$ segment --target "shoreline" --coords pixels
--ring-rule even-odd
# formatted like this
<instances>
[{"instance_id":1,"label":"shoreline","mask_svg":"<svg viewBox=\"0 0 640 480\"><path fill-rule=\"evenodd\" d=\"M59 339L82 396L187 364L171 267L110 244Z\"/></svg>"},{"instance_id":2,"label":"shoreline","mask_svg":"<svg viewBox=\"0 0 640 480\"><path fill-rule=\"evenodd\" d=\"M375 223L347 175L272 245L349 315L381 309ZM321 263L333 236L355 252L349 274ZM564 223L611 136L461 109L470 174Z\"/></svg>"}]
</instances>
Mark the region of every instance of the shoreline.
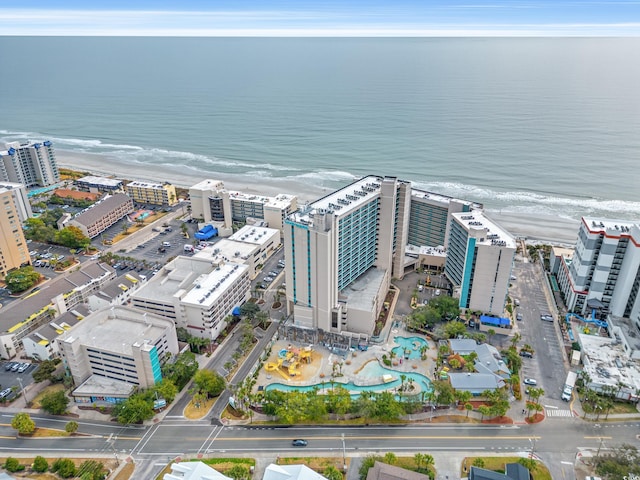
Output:
<instances>
[{"instance_id":1,"label":"shoreline","mask_svg":"<svg viewBox=\"0 0 640 480\"><path fill-rule=\"evenodd\" d=\"M83 153L66 150L56 150L58 166L95 175L131 180L144 180L152 182L168 181L177 187L186 189L207 178L223 181L226 189L256 195L275 196L282 193L297 195L300 204L317 200L331 192L329 188L304 184L283 178L264 178L256 177L253 184L247 185L247 181L239 182L228 174L214 174L204 171L199 175L187 169L178 174L173 167L165 165L154 165L152 172L145 166L134 163L126 164L107 154ZM525 237L527 241L535 243L548 243L556 245L575 246L580 220L573 220L555 216L508 212L500 210L492 210L485 207L485 214L515 237Z\"/></svg>"}]
</instances>

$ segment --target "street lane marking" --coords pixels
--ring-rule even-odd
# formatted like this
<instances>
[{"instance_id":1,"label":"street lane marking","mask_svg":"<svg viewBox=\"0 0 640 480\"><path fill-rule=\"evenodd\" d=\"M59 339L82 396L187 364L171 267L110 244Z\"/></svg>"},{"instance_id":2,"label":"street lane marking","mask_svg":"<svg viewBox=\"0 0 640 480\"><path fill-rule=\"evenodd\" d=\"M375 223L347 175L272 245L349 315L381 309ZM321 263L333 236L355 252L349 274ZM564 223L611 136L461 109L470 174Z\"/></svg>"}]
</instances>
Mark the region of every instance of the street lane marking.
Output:
<instances>
[{"instance_id":1,"label":"street lane marking","mask_svg":"<svg viewBox=\"0 0 640 480\"><path fill-rule=\"evenodd\" d=\"M602 436L586 436L582 438L589 439L612 439L612 437Z\"/></svg>"},{"instance_id":2,"label":"street lane marking","mask_svg":"<svg viewBox=\"0 0 640 480\"><path fill-rule=\"evenodd\" d=\"M425 439L486 439L495 439L500 440L505 439L514 440L512 439L525 440L533 439L539 440L543 437L537 436L460 436L455 436L345 436L345 440L402 440ZM288 438L258 437L248 437L230 438L224 437L218 439L219 442L230 441L243 441L262 440L279 441L288 440ZM321 437L310 437L309 440L336 440L337 436L323 436ZM606 437L593 437L596 438L608 438Z\"/></svg>"}]
</instances>

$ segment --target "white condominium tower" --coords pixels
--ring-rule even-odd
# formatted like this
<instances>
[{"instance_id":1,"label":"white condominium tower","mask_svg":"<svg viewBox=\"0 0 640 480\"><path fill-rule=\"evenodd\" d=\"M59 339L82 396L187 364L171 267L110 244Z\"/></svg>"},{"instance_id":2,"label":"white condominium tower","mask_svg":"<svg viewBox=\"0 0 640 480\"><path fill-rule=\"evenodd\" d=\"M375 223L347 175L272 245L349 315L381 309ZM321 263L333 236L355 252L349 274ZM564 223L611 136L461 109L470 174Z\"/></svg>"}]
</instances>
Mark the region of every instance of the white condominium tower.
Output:
<instances>
[{"instance_id":1,"label":"white condominium tower","mask_svg":"<svg viewBox=\"0 0 640 480\"><path fill-rule=\"evenodd\" d=\"M581 223L573 259L563 261L557 275L559 286L563 293L568 311L589 316L591 312L586 301L594 299L602 303L602 313L610 313L614 316L632 318L640 330L640 302L637 297L640 287L640 224L625 220L611 220L583 217Z\"/></svg>"},{"instance_id":2,"label":"white condominium tower","mask_svg":"<svg viewBox=\"0 0 640 480\"><path fill-rule=\"evenodd\" d=\"M34 142L22 143L17 142L7 143L5 151L0 151L0 181L21 183L27 187L52 185L60 181L60 177L54 150L51 141L46 141L41 143Z\"/></svg>"},{"instance_id":3,"label":"white condominium tower","mask_svg":"<svg viewBox=\"0 0 640 480\"><path fill-rule=\"evenodd\" d=\"M499 315L503 314L511 275L516 246L515 238L490 220L480 210L467 213L452 213L445 267L445 274L455 287L454 296L459 298L459 307Z\"/></svg>"},{"instance_id":4,"label":"white condominium tower","mask_svg":"<svg viewBox=\"0 0 640 480\"><path fill-rule=\"evenodd\" d=\"M383 306L392 277L403 277L404 250L407 243L411 189L410 183L390 177L368 176L303 207L286 218L284 230L288 313L293 315L294 326L365 339L372 334L379 314Z\"/></svg>"}]
</instances>

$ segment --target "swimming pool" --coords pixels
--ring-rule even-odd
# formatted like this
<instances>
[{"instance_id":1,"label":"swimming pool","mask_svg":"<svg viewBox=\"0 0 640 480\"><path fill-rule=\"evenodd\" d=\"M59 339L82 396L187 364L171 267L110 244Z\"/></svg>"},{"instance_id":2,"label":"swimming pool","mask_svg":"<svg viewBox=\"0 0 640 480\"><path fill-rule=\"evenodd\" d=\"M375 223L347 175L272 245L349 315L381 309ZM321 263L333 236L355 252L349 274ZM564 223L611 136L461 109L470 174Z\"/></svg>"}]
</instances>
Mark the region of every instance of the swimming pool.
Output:
<instances>
[{"instance_id":1,"label":"swimming pool","mask_svg":"<svg viewBox=\"0 0 640 480\"><path fill-rule=\"evenodd\" d=\"M428 347L428 342L423 338L415 336L411 337L398 337L400 336L394 338L395 343L399 344L399 346L392 349L393 352L397 358L400 358L416 360L421 358L421 349L424 345Z\"/></svg>"},{"instance_id":2,"label":"swimming pool","mask_svg":"<svg viewBox=\"0 0 640 480\"><path fill-rule=\"evenodd\" d=\"M389 369L381 365L376 361L372 361L365 365L357 375L363 379L356 384L353 382L341 382L338 380L334 380L334 385L339 385L350 391L352 397L357 397L362 391L379 392L399 387L402 383L401 375L405 375L405 383L412 381L420 388L420 391L432 391L432 386L430 380L424 375L414 372L400 372ZM279 383L273 383L266 386L264 390L268 391L273 389L287 392L294 391L308 392L314 389L331 388L331 381L325 381L323 383L305 386L297 386ZM388 382L382 382L382 375L390 375L393 379ZM376 383L368 384L367 379Z\"/></svg>"}]
</instances>

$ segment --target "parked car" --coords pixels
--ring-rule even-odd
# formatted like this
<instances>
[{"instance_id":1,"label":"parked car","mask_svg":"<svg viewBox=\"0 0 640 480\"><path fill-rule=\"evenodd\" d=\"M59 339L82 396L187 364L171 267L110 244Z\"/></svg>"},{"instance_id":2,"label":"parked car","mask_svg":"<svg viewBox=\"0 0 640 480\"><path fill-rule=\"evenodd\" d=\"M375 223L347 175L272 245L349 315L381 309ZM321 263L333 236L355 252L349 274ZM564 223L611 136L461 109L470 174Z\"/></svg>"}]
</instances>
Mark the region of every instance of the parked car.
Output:
<instances>
[{"instance_id":1,"label":"parked car","mask_svg":"<svg viewBox=\"0 0 640 480\"><path fill-rule=\"evenodd\" d=\"M516 318L517 321L522 321L523 319L523 317L521 313L517 313Z\"/></svg>"},{"instance_id":2,"label":"parked car","mask_svg":"<svg viewBox=\"0 0 640 480\"><path fill-rule=\"evenodd\" d=\"M26 371L30 366L30 364L28 363L22 363L19 367L17 371L18 373L22 373Z\"/></svg>"},{"instance_id":3,"label":"parked car","mask_svg":"<svg viewBox=\"0 0 640 480\"><path fill-rule=\"evenodd\" d=\"M5 367L5 371L10 371L12 369L16 362L10 362L6 363L4 367Z\"/></svg>"},{"instance_id":4,"label":"parked car","mask_svg":"<svg viewBox=\"0 0 640 480\"><path fill-rule=\"evenodd\" d=\"M21 363L17 362L16 362L11 369L12 372L17 372L21 365Z\"/></svg>"},{"instance_id":5,"label":"parked car","mask_svg":"<svg viewBox=\"0 0 640 480\"><path fill-rule=\"evenodd\" d=\"M536 386L537 385L537 381L535 379L529 378L525 378L523 381L524 384L532 386Z\"/></svg>"},{"instance_id":6,"label":"parked car","mask_svg":"<svg viewBox=\"0 0 640 480\"><path fill-rule=\"evenodd\" d=\"M435 295L438 296L442 293L441 292L440 289L436 289L435 291Z\"/></svg>"},{"instance_id":7,"label":"parked car","mask_svg":"<svg viewBox=\"0 0 640 480\"><path fill-rule=\"evenodd\" d=\"M308 445L308 443L306 440L302 439L296 439L292 441L292 446L299 447L304 447Z\"/></svg>"},{"instance_id":8,"label":"parked car","mask_svg":"<svg viewBox=\"0 0 640 480\"><path fill-rule=\"evenodd\" d=\"M519 353L520 356L523 357L529 358L533 358L533 354L530 351L526 350L521 350Z\"/></svg>"},{"instance_id":9,"label":"parked car","mask_svg":"<svg viewBox=\"0 0 640 480\"><path fill-rule=\"evenodd\" d=\"M542 321L553 322L553 316L549 314L541 314L540 318Z\"/></svg>"}]
</instances>

